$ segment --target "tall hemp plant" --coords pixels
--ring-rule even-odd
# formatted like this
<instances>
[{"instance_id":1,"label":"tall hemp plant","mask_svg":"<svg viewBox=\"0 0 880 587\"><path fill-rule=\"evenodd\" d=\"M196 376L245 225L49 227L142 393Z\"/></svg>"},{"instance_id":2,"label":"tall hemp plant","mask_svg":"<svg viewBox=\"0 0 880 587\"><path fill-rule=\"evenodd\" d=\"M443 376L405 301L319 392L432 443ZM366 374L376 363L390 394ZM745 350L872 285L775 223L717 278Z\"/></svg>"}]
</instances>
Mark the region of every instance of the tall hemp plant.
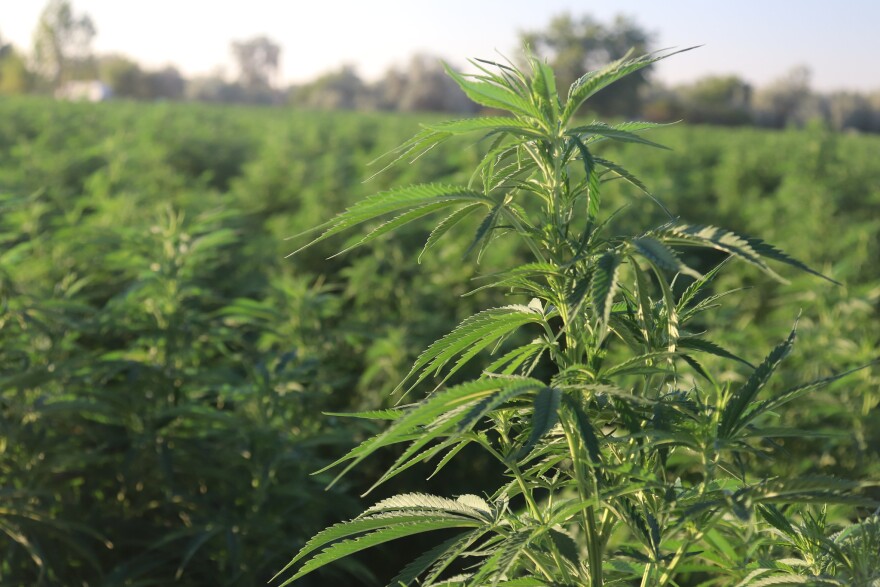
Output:
<instances>
[{"instance_id":1,"label":"tall hemp plant","mask_svg":"<svg viewBox=\"0 0 880 587\"><path fill-rule=\"evenodd\" d=\"M366 244L402 226L432 214L443 213L424 246L426 251L469 217L482 217L467 251L477 255L504 235L522 240L534 259L493 276L491 286L521 297L528 303L489 308L468 318L420 354L399 390L408 391L435 375L438 386L422 400L398 408L351 415L388 422L387 427L326 468L342 468L336 480L375 452L393 445L405 445L399 457L376 482L373 488L415 465L433 460L434 474L452 463L465 446L476 445L502 464L506 472L492 495L439 496L412 492L382 500L352 520L332 526L312 538L277 576L292 573L285 586L329 563L383 543L439 530L443 540L403 568L388 585L508 586L640 584L655 586L676 584L676 577L726 577L721 584L755 570L756 525L792 528L782 513L784 504L847 501L858 484L823 478L759 478L749 464L770 454L771 439L798 433L772 427L768 415L839 375L782 391L764 389L795 341L795 330L756 366L710 341L698 319L724 295L709 291L720 265L703 274L686 265L676 251L681 247L715 248L780 279L766 261L780 262L814 274L810 268L763 241L710 226L697 226L676 220L634 236L609 235L609 215L600 215L602 184L620 178L647 192L645 186L622 166L596 155L594 146L608 140L659 146L636 133L658 126L646 122L586 123L575 116L589 98L619 79L670 55L655 54L623 59L579 78L561 99L550 67L530 56L528 73L507 65L477 60L477 75L449 74L475 103L510 114L431 124L396 151L394 161L418 156L451 137L477 131L491 140L468 186L424 184L384 192L361 201L322 226L312 245L364 223L375 223L370 232L349 242L345 251ZM751 372L744 383L720 384L699 361L702 353L745 364ZM444 383L485 350L496 352L478 379L447 387ZM752 576L768 580L772 567Z\"/></svg>"}]
</instances>

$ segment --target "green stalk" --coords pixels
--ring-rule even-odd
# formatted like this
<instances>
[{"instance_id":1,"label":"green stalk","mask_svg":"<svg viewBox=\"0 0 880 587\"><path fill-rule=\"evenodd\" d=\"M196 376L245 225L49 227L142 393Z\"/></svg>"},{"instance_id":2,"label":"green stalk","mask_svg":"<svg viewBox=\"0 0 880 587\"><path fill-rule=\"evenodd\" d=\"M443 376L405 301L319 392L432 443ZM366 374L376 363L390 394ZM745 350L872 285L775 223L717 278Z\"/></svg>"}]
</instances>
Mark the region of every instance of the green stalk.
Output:
<instances>
[{"instance_id":1,"label":"green stalk","mask_svg":"<svg viewBox=\"0 0 880 587\"><path fill-rule=\"evenodd\" d=\"M595 506L590 505L581 510L581 515L587 543L590 578L590 587L601 587L604 581L602 568L603 554L603 542L595 518ZM582 461L574 435L571 430L570 425L565 418L561 418L562 425L572 459L572 463L580 499L585 503L591 500L587 484L582 471Z\"/></svg>"}]
</instances>

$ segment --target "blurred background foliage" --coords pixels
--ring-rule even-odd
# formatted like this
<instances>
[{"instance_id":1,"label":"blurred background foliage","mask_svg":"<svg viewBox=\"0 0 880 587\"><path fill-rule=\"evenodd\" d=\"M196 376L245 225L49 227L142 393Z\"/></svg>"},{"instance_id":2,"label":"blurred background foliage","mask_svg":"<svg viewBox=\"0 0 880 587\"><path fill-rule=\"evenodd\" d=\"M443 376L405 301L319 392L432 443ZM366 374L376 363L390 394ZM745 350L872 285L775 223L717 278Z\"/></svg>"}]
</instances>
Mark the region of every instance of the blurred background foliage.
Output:
<instances>
[{"instance_id":1,"label":"blurred background foliage","mask_svg":"<svg viewBox=\"0 0 880 587\"><path fill-rule=\"evenodd\" d=\"M323 414L393 405L391 391L423 348L475 310L506 301L486 299L485 291L462 298L507 257L522 253L503 240L475 267L462 259L466 239L447 239L416 263L429 226L409 230L370 248L331 258L343 241L330 241L286 259L303 241L284 239L313 227L361 197L391 186L424 181L466 182L483 143L451 142L413 163L392 168L369 181L370 163L418 130L417 118L398 114L322 113L186 104L77 104L30 97L0 101L0 514L0 585L262 585L315 531L361 510L359 494L387 463L371 462L332 491L323 491L327 478L310 474L369 432L364 423ZM876 160L880 137L838 134L818 123L801 130L774 131L679 125L658 130L651 136L671 152L611 144L602 156L627 163L677 216L760 236L844 284L838 287L814 277L797 275L785 286L741 266L726 267L716 289L750 287L758 291L728 297L707 317L725 345L756 362L789 330L800 309L800 343L775 385L780 388L871 362L880 346L880 170ZM779 445L784 458L772 464L793 473L819 472L859 479L880 478L879 369L867 368L798 403L779 422L831 433L828 438ZM662 221L662 210L621 183L608 186L603 204L609 210L625 205L615 228L628 232ZM355 559L303 584L359 584L375 569L399 567L421 549L409 543L372 556L368 569ZM478 493L492 484L490 464L475 458L426 486L436 494ZM422 482L428 471L415 471L384 488L388 495ZM737 363L713 365L729 381L746 376ZM719 257L687 259L705 270Z\"/></svg>"}]
</instances>

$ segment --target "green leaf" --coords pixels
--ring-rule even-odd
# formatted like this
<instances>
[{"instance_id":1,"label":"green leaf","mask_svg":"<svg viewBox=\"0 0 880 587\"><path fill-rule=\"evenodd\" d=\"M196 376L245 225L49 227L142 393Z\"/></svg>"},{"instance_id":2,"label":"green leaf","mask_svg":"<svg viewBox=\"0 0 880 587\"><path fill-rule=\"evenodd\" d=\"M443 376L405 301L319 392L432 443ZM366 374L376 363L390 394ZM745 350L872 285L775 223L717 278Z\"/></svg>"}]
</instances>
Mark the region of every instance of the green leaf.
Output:
<instances>
[{"instance_id":1,"label":"green leaf","mask_svg":"<svg viewBox=\"0 0 880 587\"><path fill-rule=\"evenodd\" d=\"M742 259L758 267L776 279L785 282L787 282L766 264L759 253L752 246L750 241L732 232L711 226L681 224L663 228L653 234L668 244L691 245L697 245L709 247L726 252Z\"/></svg>"},{"instance_id":2,"label":"green leaf","mask_svg":"<svg viewBox=\"0 0 880 587\"><path fill-rule=\"evenodd\" d=\"M498 84L485 81L479 81L469 80L451 69L448 65L444 64L447 72L470 99L479 104L487 107L500 109L536 119L541 119L540 113L536 111L530 103L511 89Z\"/></svg>"},{"instance_id":3,"label":"green leaf","mask_svg":"<svg viewBox=\"0 0 880 587\"><path fill-rule=\"evenodd\" d=\"M763 257L784 263L807 272L838 285L842 285L841 283L822 274L814 270L798 260L791 257L784 252L760 239L749 236L746 240L751 248Z\"/></svg>"},{"instance_id":4,"label":"green leaf","mask_svg":"<svg viewBox=\"0 0 880 587\"><path fill-rule=\"evenodd\" d=\"M356 248L366 244L397 229L418 219L431 214L439 210L449 207L455 203L447 201L442 201L434 203L423 205L408 211L382 223L364 236L356 236L346 243L340 251L331 257L339 256Z\"/></svg>"},{"instance_id":5,"label":"green leaf","mask_svg":"<svg viewBox=\"0 0 880 587\"><path fill-rule=\"evenodd\" d=\"M556 85L555 73L548 65L533 57L529 61L533 69L532 88L532 92L535 99L546 120L557 121L561 107Z\"/></svg>"},{"instance_id":6,"label":"green leaf","mask_svg":"<svg viewBox=\"0 0 880 587\"><path fill-rule=\"evenodd\" d=\"M400 587L401 585L408 586L415 582L420 575L426 571L439 560L452 551L462 542L463 536L455 536L430 549L409 563L389 582L387 587Z\"/></svg>"},{"instance_id":7,"label":"green leaf","mask_svg":"<svg viewBox=\"0 0 880 587\"><path fill-rule=\"evenodd\" d=\"M436 204L439 210L441 203L451 207L462 202L481 203L488 206L494 205L493 201L479 193L469 189L441 184L422 184L383 192L367 198L353 205L332 220L312 230L325 230L321 235L290 255L294 254L343 231L363 223L380 218L388 214L414 208Z\"/></svg>"},{"instance_id":8,"label":"green leaf","mask_svg":"<svg viewBox=\"0 0 880 587\"><path fill-rule=\"evenodd\" d=\"M544 320L543 314L526 306L513 305L483 311L466 319L451 332L428 347L417 359L410 372L397 388L399 390L417 373L421 372L407 389L409 391L432 373L438 374L455 355L462 355L457 363L446 373L440 384L445 381L480 351L491 345L495 341L508 335L526 324L539 323Z\"/></svg>"},{"instance_id":9,"label":"green leaf","mask_svg":"<svg viewBox=\"0 0 880 587\"><path fill-rule=\"evenodd\" d=\"M694 337L685 337L678 340L678 345L682 348L708 353L719 357L731 359L739 362L755 370L754 365L742 358L728 351L719 345L707 340Z\"/></svg>"},{"instance_id":10,"label":"green leaf","mask_svg":"<svg viewBox=\"0 0 880 587\"><path fill-rule=\"evenodd\" d=\"M388 429L365 441L351 450L347 454L318 472L323 472L347 462L347 465L330 484L331 487L346 473L378 449L410 439L410 434L417 430L424 432L419 436L429 439L439 437L454 427L463 414L460 409L476 402L507 386L518 386L527 381L543 385L535 379L512 377L482 379L456 386L432 395L408 409L405 415L395 420ZM435 424L430 430L422 428L430 424Z\"/></svg>"},{"instance_id":11,"label":"green leaf","mask_svg":"<svg viewBox=\"0 0 880 587\"><path fill-rule=\"evenodd\" d=\"M453 134L463 134L475 131L506 132L511 134L527 136L533 138L545 138L545 134L530 121L511 117L496 117L481 117L450 121L428 125L425 127L431 130Z\"/></svg>"},{"instance_id":12,"label":"green leaf","mask_svg":"<svg viewBox=\"0 0 880 587\"><path fill-rule=\"evenodd\" d=\"M488 584L494 586L498 585L503 578L507 578L508 574L514 566L517 560L528 546L533 534L534 530L530 528L524 528L513 533L497 546L494 554L483 562L477 572L468 581L468 586L479 587L491 580Z\"/></svg>"},{"instance_id":13,"label":"green leaf","mask_svg":"<svg viewBox=\"0 0 880 587\"><path fill-rule=\"evenodd\" d=\"M641 367L652 362L677 356L674 352L659 351L646 353L639 356L633 357L600 372L597 378L608 378L628 373L635 373L642 372Z\"/></svg>"},{"instance_id":14,"label":"green leaf","mask_svg":"<svg viewBox=\"0 0 880 587\"><path fill-rule=\"evenodd\" d=\"M730 438L748 422L749 418L743 418L748 407L767 382L778 365L789 353L794 343L796 335L796 324L787 339L775 347L759 366L755 369L747 381L735 391L727 401L723 408L719 425L719 436L723 438Z\"/></svg>"},{"instance_id":15,"label":"green leaf","mask_svg":"<svg viewBox=\"0 0 880 587\"><path fill-rule=\"evenodd\" d=\"M523 458L528 455L537 444L539 440L545 436L558 422L558 412L561 396L561 392L558 388L544 387L536 396L534 401L532 418L530 423L531 431L529 438L525 446L523 446L519 452L519 458Z\"/></svg>"},{"instance_id":16,"label":"green leaf","mask_svg":"<svg viewBox=\"0 0 880 587\"><path fill-rule=\"evenodd\" d=\"M509 387L501 390L481 400L474 405L458 423L458 431L461 432L468 430L483 418L494 410L512 400L528 393L544 389L544 387L528 383L521 386Z\"/></svg>"},{"instance_id":17,"label":"green leaf","mask_svg":"<svg viewBox=\"0 0 880 587\"><path fill-rule=\"evenodd\" d=\"M491 518L492 513L489 505L483 499L451 499L423 493L407 493L393 496L380 501L363 512L358 518L364 518L381 512L410 510L443 512L467 516L482 521L486 521ZM478 508L469 504L478 504ZM469 498L476 496L465 496Z\"/></svg>"},{"instance_id":18,"label":"green leaf","mask_svg":"<svg viewBox=\"0 0 880 587\"><path fill-rule=\"evenodd\" d=\"M294 576L282 583L280 587L284 587L292 583L300 578L325 565L360 551L391 541L422 533L440 530L472 527L478 523L461 519L425 517L422 521L405 523L379 529L375 531L358 538L336 542L306 562Z\"/></svg>"},{"instance_id":19,"label":"green leaf","mask_svg":"<svg viewBox=\"0 0 880 587\"><path fill-rule=\"evenodd\" d=\"M465 206L457 210L441 221L433 228L421 252L418 257L418 261L420 264L424 254L432 247L451 229L462 221L473 212L482 206L482 204L477 203Z\"/></svg>"},{"instance_id":20,"label":"green leaf","mask_svg":"<svg viewBox=\"0 0 880 587\"><path fill-rule=\"evenodd\" d=\"M599 442L592 424L588 415L583 409L577 400L569 396L565 396L564 403L574 416L574 422L578 431L581 441L586 449L591 461L594 466L601 464L601 452Z\"/></svg>"},{"instance_id":21,"label":"green leaf","mask_svg":"<svg viewBox=\"0 0 880 587\"><path fill-rule=\"evenodd\" d=\"M466 250L462 257L468 257L472 251L479 246L481 251L484 247L491 230L493 230L503 206L499 203L494 206L484 218L479 226L471 243Z\"/></svg>"},{"instance_id":22,"label":"green leaf","mask_svg":"<svg viewBox=\"0 0 880 587\"><path fill-rule=\"evenodd\" d=\"M587 73L572 84L569 90L568 97L562 116L563 122L567 122L577 111L584 102L599 91L618 80L637 71L649 66L656 62L676 54L696 48L695 46L664 54L655 53L644 55L631 59L627 55L597 71Z\"/></svg>"},{"instance_id":23,"label":"green leaf","mask_svg":"<svg viewBox=\"0 0 880 587\"><path fill-rule=\"evenodd\" d=\"M531 359L530 365L522 370L521 374L528 376L534 364L540 357L550 346L545 340L539 338L529 344L514 348L504 355L493 362L484 369L485 373L499 373L503 375L509 375L514 373L525 363Z\"/></svg>"},{"instance_id":24,"label":"green leaf","mask_svg":"<svg viewBox=\"0 0 880 587\"><path fill-rule=\"evenodd\" d=\"M630 242L638 253L660 269L691 276L695 279L699 279L703 276L696 271L684 264L673 251L657 240L647 236L632 239Z\"/></svg>"},{"instance_id":25,"label":"green leaf","mask_svg":"<svg viewBox=\"0 0 880 587\"><path fill-rule=\"evenodd\" d=\"M614 298L619 287L620 268L622 260L621 255L615 251L607 251L597 261L591 284L591 298L594 310L598 319L599 328L598 341L603 340L607 329Z\"/></svg>"},{"instance_id":26,"label":"green leaf","mask_svg":"<svg viewBox=\"0 0 880 587\"><path fill-rule=\"evenodd\" d=\"M310 554L327 545L350 537L380 529L402 525L408 526L425 521L439 521L458 524L463 521L469 524L473 522L459 516L434 514L427 518L423 512L415 512L402 515L372 516L373 517L352 520L336 524L327 528L311 538L286 566L273 577L272 582ZM285 582L285 585L293 581L296 577Z\"/></svg>"},{"instance_id":27,"label":"green leaf","mask_svg":"<svg viewBox=\"0 0 880 587\"><path fill-rule=\"evenodd\" d=\"M622 142L636 143L667 150L669 148L662 145L644 138L639 135L619 127L611 126L605 123L597 122L572 128L566 131L566 135L571 136L578 136L586 145L594 141L598 138L607 138Z\"/></svg>"},{"instance_id":28,"label":"green leaf","mask_svg":"<svg viewBox=\"0 0 880 587\"><path fill-rule=\"evenodd\" d=\"M784 392L773 398L764 401L748 413L748 419L752 420L762 414L775 410L784 405L806 394L815 390L826 386L832 383L875 364L875 362L848 370L836 375L818 379L799 385Z\"/></svg>"},{"instance_id":29,"label":"green leaf","mask_svg":"<svg viewBox=\"0 0 880 587\"><path fill-rule=\"evenodd\" d=\"M586 145L581 141L579 137L575 136L570 138L580 153L588 189L586 193L588 219L593 222L598 215L601 197L600 190L601 188L599 174L596 165L596 161Z\"/></svg>"}]
</instances>

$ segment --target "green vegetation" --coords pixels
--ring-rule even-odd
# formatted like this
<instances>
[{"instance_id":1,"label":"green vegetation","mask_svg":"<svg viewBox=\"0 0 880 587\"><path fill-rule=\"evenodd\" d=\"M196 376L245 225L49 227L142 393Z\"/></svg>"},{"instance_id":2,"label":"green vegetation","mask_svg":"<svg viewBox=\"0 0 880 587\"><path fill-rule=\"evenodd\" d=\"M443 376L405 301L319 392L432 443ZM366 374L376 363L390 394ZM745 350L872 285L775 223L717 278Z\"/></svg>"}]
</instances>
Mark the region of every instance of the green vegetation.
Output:
<instances>
[{"instance_id":1,"label":"green vegetation","mask_svg":"<svg viewBox=\"0 0 880 587\"><path fill-rule=\"evenodd\" d=\"M321 471L342 468L329 487L372 455L393 445L407 445L366 493L413 467L437 460L432 476L455 466L463 448L476 445L504 469L486 495L403 493L379 501L352 520L334 525L315 535L279 574L295 569L285 586L328 564L389 541L438 531L457 532L408 563L387 585L575 585L636 584L661 587L700 576L704 584L764 585L785 583L864 584L880 581L877 567L865 556L880 547L874 519L843 530L849 541L825 535L825 509L818 524L806 505L873 503L858 492L876 484L815 475L787 475L767 465L775 440L826 437L826 433L775 424L780 410L809 393L843 379L850 372L799 383L782 391L772 390L771 377L794 347L797 326L756 366L709 339L701 316L732 290L713 294L710 287L725 261L701 273L682 260L676 248L717 251L747 263L784 282L768 262L780 262L818 277L825 277L767 242L708 225L689 224L671 215L658 227L623 237L607 230L617 212L603 216L602 185L622 179L647 193L644 183L618 164L598 155L596 147L605 140L661 148L637 133L657 127L656 123L586 124L575 116L595 93L669 55L650 55L616 62L575 79L563 100L552 68L533 57L527 74L501 63L473 62L481 73L465 76L448 72L474 102L510 114L430 124L396 150L393 162L420 156L457 135L481 134L491 142L466 186L426 183L384 191L358 202L324 224L310 246L361 225L384 221L345 248L347 252L414 221L441 213L425 245L423 254L469 217L481 218L467 251L479 258L494 242L508 237L528 251L527 260L490 275L486 285L523 301L474 313L423 351L397 389L405 396L432 376L439 381L424 399L395 409L361 412L352 416L391 423ZM705 354L750 367L744 382L720 382L697 358ZM500 356L483 367L478 377L456 385L445 384L487 348ZM779 560L779 533L801 558Z\"/></svg>"},{"instance_id":2,"label":"green vegetation","mask_svg":"<svg viewBox=\"0 0 880 587\"><path fill-rule=\"evenodd\" d=\"M462 138L440 145L411 165L396 165L365 184L369 162L418 131L417 120L398 116L304 113L180 104L63 104L34 98L0 100L0 350L0 585L168 585L262 585L317 531L363 510L358 498L400 455L389 449L366 461L327 492L330 474L310 475L380 428L366 421L324 416L322 412L387 409L399 398L391 393L424 349L478 309L530 301L488 289L461 297L486 282L470 279L523 263L530 253L512 240L494 242L476 268L460 260L471 242L446 237L415 261L432 225L416 223L377 243L328 260L345 242L333 238L284 260L298 245L283 238L310 228L371 193L416 182L466 183L489 144ZM653 130L650 138L674 149L665 152L628 144L596 144L600 157L625 162L669 208L694 223L713 223L743 234L756 234L845 285L839 288L808 274L780 271L793 282L785 286L735 262L726 264L710 286L716 293L747 285L698 318L712 339L755 365L787 334L800 308L799 343L771 382L772 393L868 363L876 357L880 287L880 171L877 138L834 134L819 128L773 132L679 126ZM877 368L867 368L805 396L771 422L774 427L792 426L830 434L803 441L777 439L761 449L785 455L761 466L780 476L832 474L860 481L880 478ZM491 494L502 471L490 459L465 447L464 457L424 485L435 464L411 468L379 490L378 499L419 486L436 495ZM300 585L365 584L373 574L382 583L433 543L430 536L329 566L303 578ZM608 234L633 234L664 220L658 207L622 181L602 187L603 210L629 205L611 224ZM780 542L833 531L853 510L803 513ZM701 353L699 360L720 384L739 388L752 371L744 365ZM704 274L724 255L688 255L681 260ZM496 355L464 366L448 383L473 379ZM697 584L710 578L695 570L678 584ZM843 545L862 534L852 530L834 540ZM477 215L454 229L478 228ZM427 379L412 400L438 383ZM814 555L811 564L841 565Z\"/></svg>"}]
</instances>

